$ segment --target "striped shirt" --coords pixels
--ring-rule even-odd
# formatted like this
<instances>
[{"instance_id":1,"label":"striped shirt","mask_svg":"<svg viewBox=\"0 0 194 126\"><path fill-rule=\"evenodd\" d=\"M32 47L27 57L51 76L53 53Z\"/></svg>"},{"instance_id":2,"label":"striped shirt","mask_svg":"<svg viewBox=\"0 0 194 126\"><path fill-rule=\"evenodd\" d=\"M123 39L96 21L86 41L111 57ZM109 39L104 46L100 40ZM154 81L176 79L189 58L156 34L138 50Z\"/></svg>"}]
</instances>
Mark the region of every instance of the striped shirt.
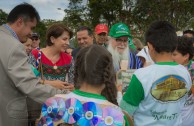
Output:
<instances>
[{"instance_id":1,"label":"striped shirt","mask_svg":"<svg viewBox=\"0 0 194 126\"><path fill-rule=\"evenodd\" d=\"M19 42L19 39L17 35L7 24L3 24L3 25L6 29L10 31L14 38L16 38Z\"/></svg>"}]
</instances>

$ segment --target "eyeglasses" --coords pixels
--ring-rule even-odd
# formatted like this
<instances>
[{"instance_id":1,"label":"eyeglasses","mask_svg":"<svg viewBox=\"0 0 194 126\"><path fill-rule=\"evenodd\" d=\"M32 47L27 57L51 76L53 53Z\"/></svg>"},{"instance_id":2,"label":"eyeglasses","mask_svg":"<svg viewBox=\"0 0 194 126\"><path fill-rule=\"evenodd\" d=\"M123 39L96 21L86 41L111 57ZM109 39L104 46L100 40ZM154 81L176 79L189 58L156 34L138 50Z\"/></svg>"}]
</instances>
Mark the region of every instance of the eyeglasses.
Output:
<instances>
[{"instance_id":1,"label":"eyeglasses","mask_svg":"<svg viewBox=\"0 0 194 126\"><path fill-rule=\"evenodd\" d=\"M32 41L36 40L34 41L36 41L40 38L31 38Z\"/></svg>"},{"instance_id":2,"label":"eyeglasses","mask_svg":"<svg viewBox=\"0 0 194 126\"><path fill-rule=\"evenodd\" d=\"M124 43L128 42L128 39L125 39L115 38L116 42L119 43Z\"/></svg>"}]
</instances>

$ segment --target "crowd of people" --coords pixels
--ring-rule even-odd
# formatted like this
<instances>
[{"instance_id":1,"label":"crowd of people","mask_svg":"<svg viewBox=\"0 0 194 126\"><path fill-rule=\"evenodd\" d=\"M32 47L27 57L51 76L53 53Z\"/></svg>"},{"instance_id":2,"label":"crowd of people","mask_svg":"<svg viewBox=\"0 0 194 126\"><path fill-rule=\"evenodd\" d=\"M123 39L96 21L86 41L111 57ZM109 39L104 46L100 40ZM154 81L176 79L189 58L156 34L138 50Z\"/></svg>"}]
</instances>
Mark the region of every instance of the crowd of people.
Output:
<instances>
[{"instance_id":1,"label":"crowd of people","mask_svg":"<svg viewBox=\"0 0 194 126\"><path fill-rule=\"evenodd\" d=\"M150 24L145 34L145 42L146 46L137 38L132 37L129 27L125 24L120 22L112 25L110 28L105 24L97 24L93 31L89 26L80 26L75 33L78 45L77 49L70 47L70 40L74 34L65 24L60 23L56 23L47 28L46 35L46 47L40 47L40 34L32 30L41 19L36 9L31 5L27 3L23 3L18 5L12 9L7 18L7 23L0 26L0 42L1 46L0 55L0 77L1 81L0 96L0 125L5 126L35 126L48 125L46 120L50 119L50 125L56 125L57 120L60 124L58 126L65 124L82 125L96 125L155 126L192 126L194 123L194 88L193 84L194 80L194 64L193 60L194 54L194 31L190 30L184 31L182 36L177 36L176 30L172 24L166 21L156 21ZM54 113L58 113L62 109L66 109L63 117L56 119L48 114L54 112L53 104L46 105L49 98L58 99L62 98L65 105L67 101L72 100L71 106L64 108L59 107ZM122 90L122 83L118 83L116 75L119 71L135 70L125 93ZM46 118L41 105L48 106ZM108 116L103 115L107 109L110 111ZM73 121L68 122L70 116ZM76 113L80 109L80 114ZM76 106L79 102L80 106ZM118 122L115 120L119 118Z\"/></svg>"}]
</instances>

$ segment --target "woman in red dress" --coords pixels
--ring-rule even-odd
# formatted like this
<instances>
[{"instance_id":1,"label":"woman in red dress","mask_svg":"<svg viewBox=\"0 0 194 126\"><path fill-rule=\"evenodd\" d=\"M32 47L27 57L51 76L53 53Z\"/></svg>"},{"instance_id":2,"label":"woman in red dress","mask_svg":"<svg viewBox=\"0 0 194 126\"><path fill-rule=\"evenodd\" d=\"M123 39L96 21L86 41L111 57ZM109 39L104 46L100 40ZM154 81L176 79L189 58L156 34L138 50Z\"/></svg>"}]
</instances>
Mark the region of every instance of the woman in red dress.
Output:
<instances>
[{"instance_id":1,"label":"woman in red dress","mask_svg":"<svg viewBox=\"0 0 194 126\"><path fill-rule=\"evenodd\" d=\"M61 89L65 89L72 90L74 89L73 82L73 70L74 66L72 56L68 55L70 54L65 53L65 51L69 46L69 41L72 36L72 32L66 27L62 24L55 24L48 28L46 35L46 41L47 45L46 47L41 49L37 48L33 50L32 50L29 61L31 64L39 70L41 79L40 82L43 84L48 84L54 87Z\"/></svg>"}]
</instances>

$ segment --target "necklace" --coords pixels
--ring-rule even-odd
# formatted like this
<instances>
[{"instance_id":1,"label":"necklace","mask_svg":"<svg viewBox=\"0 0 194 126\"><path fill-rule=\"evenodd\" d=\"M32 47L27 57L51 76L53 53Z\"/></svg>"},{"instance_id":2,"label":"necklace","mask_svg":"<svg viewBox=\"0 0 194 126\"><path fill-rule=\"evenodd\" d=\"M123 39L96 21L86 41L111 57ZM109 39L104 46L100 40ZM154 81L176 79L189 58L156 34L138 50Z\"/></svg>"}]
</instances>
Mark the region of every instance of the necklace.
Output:
<instances>
[{"instance_id":1,"label":"necklace","mask_svg":"<svg viewBox=\"0 0 194 126\"><path fill-rule=\"evenodd\" d=\"M56 63L53 67L53 69L57 70L55 69L59 68L56 66Z\"/></svg>"}]
</instances>

